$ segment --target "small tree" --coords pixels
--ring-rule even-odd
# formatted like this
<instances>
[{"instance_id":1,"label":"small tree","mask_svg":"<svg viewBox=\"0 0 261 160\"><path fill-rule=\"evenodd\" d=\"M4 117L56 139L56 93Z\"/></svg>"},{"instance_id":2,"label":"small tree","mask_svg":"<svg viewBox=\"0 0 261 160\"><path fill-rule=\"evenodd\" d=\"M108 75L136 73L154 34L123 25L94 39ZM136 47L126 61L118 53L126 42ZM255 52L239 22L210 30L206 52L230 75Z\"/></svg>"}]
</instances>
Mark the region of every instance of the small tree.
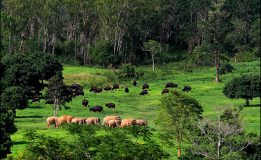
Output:
<instances>
[{"instance_id":1,"label":"small tree","mask_svg":"<svg viewBox=\"0 0 261 160\"><path fill-rule=\"evenodd\" d=\"M214 120L205 120L199 121L196 127L195 133L190 135L191 146L188 147L189 152L189 156L200 156L204 157L208 159L213 159L217 160L222 159L241 159L241 152L253 142L255 138L251 136L244 134L244 130L241 126L241 122L239 118L239 110L232 109L228 108L224 109L219 108L217 120L213 121Z\"/></svg>"},{"instance_id":2,"label":"small tree","mask_svg":"<svg viewBox=\"0 0 261 160\"><path fill-rule=\"evenodd\" d=\"M57 116L58 112L57 114L58 111L65 102L65 98L68 98L63 94L65 93L64 91L66 87L61 76L55 75L50 80L48 85L48 89L46 95L46 99L49 101L53 102L53 106L54 116Z\"/></svg>"},{"instance_id":3,"label":"small tree","mask_svg":"<svg viewBox=\"0 0 261 160\"><path fill-rule=\"evenodd\" d=\"M144 42L144 45L143 45L146 51L147 51L151 54L152 64L152 68L154 72L155 68L155 55L160 54L162 49L162 47L160 43L154 40L150 40L146 42Z\"/></svg>"},{"instance_id":4,"label":"small tree","mask_svg":"<svg viewBox=\"0 0 261 160\"><path fill-rule=\"evenodd\" d=\"M246 100L246 105L249 105L249 100L251 100L256 97L260 97L260 77L257 75L243 75L239 77L237 77L233 79L225 85L223 92L228 98L236 98L234 99L242 98Z\"/></svg>"},{"instance_id":5,"label":"small tree","mask_svg":"<svg viewBox=\"0 0 261 160\"><path fill-rule=\"evenodd\" d=\"M158 121L161 125L165 131L166 130L169 133L175 137L178 144L178 157L182 156L181 155L181 144L184 139L188 137L190 130L195 122L202 118L201 115L203 111L202 106L194 99L186 95L176 91L171 91L170 94L166 94L162 97L161 102L161 111L158 117Z\"/></svg>"}]
</instances>

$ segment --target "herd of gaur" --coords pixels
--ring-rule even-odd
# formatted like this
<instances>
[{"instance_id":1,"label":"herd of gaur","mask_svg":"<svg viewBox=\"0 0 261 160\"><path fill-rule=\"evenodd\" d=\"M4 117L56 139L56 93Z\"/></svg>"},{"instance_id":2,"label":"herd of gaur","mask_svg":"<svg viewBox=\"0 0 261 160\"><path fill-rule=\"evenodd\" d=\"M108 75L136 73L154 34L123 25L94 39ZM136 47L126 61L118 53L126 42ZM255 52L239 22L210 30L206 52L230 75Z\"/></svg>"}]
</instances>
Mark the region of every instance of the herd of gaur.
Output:
<instances>
[{"instance_id":1,"label":"herd of gaur","mask_svg":"<svg viewBox=\"0 0 261 160\"><path fill-rule=\"evenodd\" d=\"M68 115L64 115L60 117L53 117L55 116L49 117L48 116L47 121L48 129L52 123L53 124L54 124L56 129L57 128L63 123L67 123L88 124L100 124L100 119L96 117L83 118L79 118ZM132 119L130 118L121 120L120 116L106 116L103 120L103 125L105 125L111 127L118 127L122 128L128 126L134 125L143 126L148 124L147 120L141 119ZM95 87L94 86L88 91L95 93L99 93L103 90L107 91L120 89L119 88L119 84L115 83L112 87L110 86L106 86L105 88ZM78 84L73 84L69 87L71 88L71 92L73 96L80 95L84 95L83 88L83 87ZM169 88L174 88L179 86L175 83L171 82L169 82L162 91L161 94L169 93ZM150 84L144 83L142 87L142 92L141 90L140 95L148 95L149 85ZM97 112L101 112L103 111L103 107L99 105L97 105L89 108L90 111ZM88 107L89 103L88 99L83 99L82 104L84 107ZM109 103L105 104L106 107L115 109L116 105L113 103ZM184 86L183 90L181 91L191 91L191 87L189 86ZM127 87L126 86L124 92L129 93L129 88ZM137 82L135 80L132 85L137 86Z\"/></svg>"}]
</instances>

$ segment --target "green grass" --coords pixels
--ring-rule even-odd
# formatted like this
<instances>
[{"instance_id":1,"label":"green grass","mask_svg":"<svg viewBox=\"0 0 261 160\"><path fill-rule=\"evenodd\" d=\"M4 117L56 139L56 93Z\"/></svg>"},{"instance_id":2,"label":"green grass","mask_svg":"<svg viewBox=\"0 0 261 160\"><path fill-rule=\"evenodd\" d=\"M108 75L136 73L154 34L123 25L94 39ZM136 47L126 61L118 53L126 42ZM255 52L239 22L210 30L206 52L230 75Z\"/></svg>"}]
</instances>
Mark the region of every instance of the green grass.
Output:
<instances>
[{"instance_id":1,"label":"green grass","mask_svg":"<svg viewBox=\"0 0 261 160\"><path fill-rule=\"evenodd\" d=\"M245 103L243 99L236 100L232 100L225 97L222 92L225 83L235 76L246 73L248 74L253 73L257 74L260 73L260 65L259 61L252 62L238 63L233 64L235 71L232 73L222 76L222 82L218 83L214 82L215 76L215 68L201 68L193 69L192 72L184 72L179 69L174 64L170 64L156 68L156 73L153 74L150 67L141 67L137 69L143 71L151 76L137 82L139 83L137 87L133 87L130 82L120 83L121 88L117 91L112 91L95 94L88 91L91 84L96 83L105 85L112 84L105 76L105 72L111 72L111 70L84 67L80 66L64 66L64 79L67 84L77 83L83 85L85 90L85 96L89 101L91 106L94 105L104 105L105 103L112 102L116 104L116 110L104 108L104 113L93 113L89 111L81 105L81 102L84 97L80 96L76 97L67 106L71 107L71 109L59 111L59 115L69 114L78 117L86 117L95 116L101 118L105 117L107 115L119 115L123 118L127 118L130 117L147 119L149 123L149 126L156 129L155 134L157 131L158 127L155 122L159 109L160 100L161 96L161 92L167 82L174 82L179 85L178 90L182 90L184 85L189 85L192 87L192 91L187 94L198 100L203 107L204 111L203 116L207 118L214 119L216 118L216 110L217 106L238 106ZM11 137L14 144L12 148L12 153L15 157L25 148L26 142L23 138L24 131L31 129L37 129L38 132L54 136L70 139L68 132L63 129L47 129L46 122L46 118L53 115L52 106L44 104L44 99L39 103L33 103L27 109L17 111L17 118L14 120L19 130ZM245 127L246 132L260 134L260 102L259 98L254 98L250 103L258 106L245 107L241 113L244 129ZM149 96L140 96L141 87L145 81L150 84ZM162 146L172 155L172 159L176 159L176 148L169 148ZM123 91L125 85L129 86L130 91L129 95ZM152 137L160 143L160 141L156 135Z\"/></svg>"}]
</instances>

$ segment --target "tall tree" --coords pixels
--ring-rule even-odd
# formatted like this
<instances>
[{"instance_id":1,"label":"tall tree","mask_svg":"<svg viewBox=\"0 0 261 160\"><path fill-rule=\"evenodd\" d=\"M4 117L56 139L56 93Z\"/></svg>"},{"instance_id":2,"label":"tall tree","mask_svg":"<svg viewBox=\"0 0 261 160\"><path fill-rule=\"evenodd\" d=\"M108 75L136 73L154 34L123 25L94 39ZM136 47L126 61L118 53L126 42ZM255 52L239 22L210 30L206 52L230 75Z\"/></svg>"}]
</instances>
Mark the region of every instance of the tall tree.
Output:
<instances>
[{"instance_id":1,"label":"tall tree","mask_svg":"<svg viewBox=\"0 0 261 160\"><path fill-rule=\"evenodd\" d=\"M223 11L224 0L215 0L213 1L212 2L212 8L208 13L208 19L205 21L200 22L201 28L202 30L203 28L203 41L201 45L202 48L207 51L214 55L213 56L213 57L216 70L216 82L220 82L220 73L219 75L220 63L221 59L225 52L226 52L224 46L224 39L226 35L228 30L227 26L228 16L229 15L227 12Z\"/></svg>"},{"instance_id":2,"label":"tall tree","mask_svg":"<svg viewBox=\"0 0 261 160\"><path fill-rule=\"evenodd\" d=\"M178 157L182 156L181 155L181 145L184 140L184 139L188 138L189 132L190 134L190 129L192 129L195 122L202 118L201 115L203 111L202 106L194 99L188 96L176 91L171 91L170 94L166 94L162 97L161 102L161 110L158 119L159 124L163 127L163 129L167 131L169 134L174 136L178 145Z\"/></svg>"},{"instance_id":3,"label":"tall tree","mask_svg":"<svg viewBox=\"0 0 261 160\"><path fill-rule=\"evenodd\" d=\"M145 51L146 51L150 53L152 62L152 69L154 72L155 68L155 57L156 55L161 53L162 51L162 47L160 43L154 40L150 40L146 42L144 42L144 46L143 44Z\"/></svg>"}]
</instances>

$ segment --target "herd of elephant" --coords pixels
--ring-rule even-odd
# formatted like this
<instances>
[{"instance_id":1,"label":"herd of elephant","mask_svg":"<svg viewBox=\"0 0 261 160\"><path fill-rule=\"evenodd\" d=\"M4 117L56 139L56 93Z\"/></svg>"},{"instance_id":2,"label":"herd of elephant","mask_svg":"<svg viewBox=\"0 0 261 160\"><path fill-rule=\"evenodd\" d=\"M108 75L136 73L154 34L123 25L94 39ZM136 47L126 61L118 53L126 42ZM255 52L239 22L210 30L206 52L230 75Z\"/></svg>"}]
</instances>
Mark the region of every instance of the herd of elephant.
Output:
<instances>
[{"instance_id":1,"label":"herd of elephant","mask_svg":"<svg viewBox=\"0 0 261 160\"><path fill-rule=\"evenodd\" d=\"M57 128L62 124L64 123L68 123L85 124L89 124L87 125L94 124L99 125L101 124L100 119L96 117L82 118L78 118L68 115L62 115L64 116L56 117L55 116L49 117L47 119L47 125L49 129L50 127L50 125L54 124L54 127ZM129 118L123 119L121 120L120 116L108 116L104 117L102 125L115 128L116 127L123 128L129 126L135 125L140 126L145 126L148 124L147 120L141 119L135 119Z\"/></svg>"}]
</instances>

